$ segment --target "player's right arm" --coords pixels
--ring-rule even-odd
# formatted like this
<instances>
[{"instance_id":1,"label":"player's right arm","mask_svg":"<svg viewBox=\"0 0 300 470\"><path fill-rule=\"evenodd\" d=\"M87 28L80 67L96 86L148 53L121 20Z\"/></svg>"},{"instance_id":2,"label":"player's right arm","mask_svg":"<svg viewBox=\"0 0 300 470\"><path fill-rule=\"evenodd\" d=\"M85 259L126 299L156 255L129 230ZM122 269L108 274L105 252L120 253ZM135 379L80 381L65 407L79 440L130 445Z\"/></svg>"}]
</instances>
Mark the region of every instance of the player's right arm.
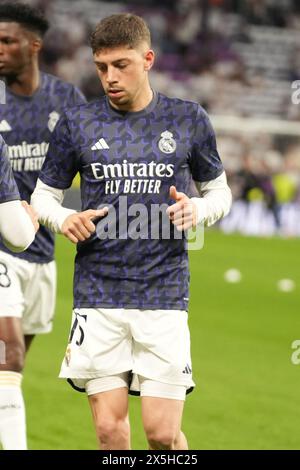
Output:
<instances>
[{"instance_id":1,"label":"player's right arm","mask_svg":"<svg viewBox=\"0 0 300 470\"><path fill-rule=\"evenodd\" d=\"M32 195L31 202L38 215L40 222L51 230L56 233L61 233L72 242L75 243L81 242L87 239L95 232L96 228L95 224L93 222L94 219L105 216L107 212L106 208L98 210L89 209L85 211L79 212L66 208L61 205L63 200L64 191L47 185L38 179L36 187Z\"/></svg>"},{"instance_id":2,"label":"player's right arm","mask_svg":"<svg viewBox=\"0 0 300 470\"><path fill-rule=\"evenodd\" d=\"M108 211L104 209L98 210L92 208L82 212L78 212L66 208L62 206L63 199L65 190L71 186L73 180L79 169L79 156L77 147L73 142L66 113L59 121L56 126L52 136L46 158L38 179L36 187L31 198L31 202L38 215L40 222L51 230L56 233L61 233L73 243L86 240L95 232L96 228L93 222L95 218L103 217Z\"/></svg>"}]
</instances>

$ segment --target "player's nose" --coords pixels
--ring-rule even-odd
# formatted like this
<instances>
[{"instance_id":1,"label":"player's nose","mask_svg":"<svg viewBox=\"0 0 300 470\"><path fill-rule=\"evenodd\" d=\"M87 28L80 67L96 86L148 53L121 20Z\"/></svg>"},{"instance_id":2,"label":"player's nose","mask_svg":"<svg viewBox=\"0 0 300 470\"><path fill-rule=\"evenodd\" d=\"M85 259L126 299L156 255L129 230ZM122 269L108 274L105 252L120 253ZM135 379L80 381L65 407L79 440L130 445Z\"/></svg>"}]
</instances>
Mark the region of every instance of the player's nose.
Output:
<instances>
[{"instance_id":1,"label":"player's nose","mask_svg":"<svg viewBox=\"0 0 300 470\"><path fill-rule=\"evenodd\" d=\"M116 83L117 82L117 78L115 69L111 67L108 67L106 79L108 84Z\"/></svg>"}]
</instances>

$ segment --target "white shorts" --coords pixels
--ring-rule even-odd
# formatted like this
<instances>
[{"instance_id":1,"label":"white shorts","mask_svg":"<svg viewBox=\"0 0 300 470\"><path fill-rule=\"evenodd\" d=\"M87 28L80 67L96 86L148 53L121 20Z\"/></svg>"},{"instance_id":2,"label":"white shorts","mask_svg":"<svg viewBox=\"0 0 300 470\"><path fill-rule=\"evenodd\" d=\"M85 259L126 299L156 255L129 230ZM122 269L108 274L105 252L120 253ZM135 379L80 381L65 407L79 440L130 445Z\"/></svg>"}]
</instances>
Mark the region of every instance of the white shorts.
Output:
<instances>
[{"instance_id":1,"label":"white shorts","mask_svg":"<svg viewBox=\"0 0 300 470\"><path fill-rule=\"evenodd\" d=\"M190 350L190 335L187 321L188 316L186 311L176 310L154 310L91 308L83 308L73 310L71 331L68 345L59 376L68 379L71 384L81 391L85 391L85 385L91 379L114 376L130 371L130 393L139 394L140 390L140 384L146 379L175 386L184 386L186 390L193 388L192 372Z\"/></svg>"},{"instance_id":2,"label":"white shorts","mask_svg":"<svg viewBox=\"0 0 300 470\"><path fill-rule=\"evenodd\" d=\"M56 291L56 266L54 261L44 264L32 263L1 251L0 252L0 317L17 317L22 319L23 333L27 335L43 333L49 333L52 329L52 323L54 314Z\"/></svg>"}]
</instances>

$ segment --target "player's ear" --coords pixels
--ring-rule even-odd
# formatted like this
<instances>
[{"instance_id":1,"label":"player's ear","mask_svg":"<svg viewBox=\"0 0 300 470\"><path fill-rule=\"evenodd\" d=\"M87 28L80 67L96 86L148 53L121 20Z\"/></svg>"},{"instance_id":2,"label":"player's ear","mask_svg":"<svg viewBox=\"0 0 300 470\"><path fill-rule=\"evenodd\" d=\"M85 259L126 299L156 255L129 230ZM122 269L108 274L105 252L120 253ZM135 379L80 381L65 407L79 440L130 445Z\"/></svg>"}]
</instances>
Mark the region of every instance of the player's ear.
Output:
<instances>
[{"instance_id":1,"label":"player's ear","mask_svg":"<svg viewBox=\"0 0 300 470\"><path fill-rule=\"evenodd\" d=\"M37 38L36 38L31 41L31 49L32 53L37 54L38 54L42 47L42 40Z\"/></svg>"},{"instance_id":2,"label":"player's ear","mask_svg":"<svg viewBox=\"0 0 300 470\"><path fill-rule=\"evenodd\" d=\"M150 49L145 53L144 60L144 69L145 71L149 71L151 68L154 62L155 56L154 51L151 49Z\"/></svg>"}]
</instances>

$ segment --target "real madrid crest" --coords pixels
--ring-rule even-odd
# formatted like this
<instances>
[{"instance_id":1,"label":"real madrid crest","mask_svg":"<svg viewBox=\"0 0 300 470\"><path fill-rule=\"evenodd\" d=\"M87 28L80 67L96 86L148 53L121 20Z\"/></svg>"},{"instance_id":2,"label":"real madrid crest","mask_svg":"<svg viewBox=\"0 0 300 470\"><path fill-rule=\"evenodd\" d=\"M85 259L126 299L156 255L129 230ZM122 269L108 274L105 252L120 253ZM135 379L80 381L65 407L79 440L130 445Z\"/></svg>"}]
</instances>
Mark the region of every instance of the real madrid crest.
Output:
<instances>
[{"instance_id":1,"label":"real madrid crest","mask_svg":"<svg viewBox=\"0 0 300 470\"><path fill-rule=\"evenodd\" d=\"M53 131L60 117L60 114L55 111L52 111L49 115L48 126L48 130L49 128L50 132L54 132Z\"/></svg>"},{"instance_id":2,"label":"real madrid crest","mask_svg":"<svg viewBox=\"0 0 300 470\"><path fill-rule=\"evenodd\" d=\"M170 154L174 152L175 152L177 144L173 137L172 133L168 131L163 131L165 132L161 133L161 137L158 143L159 148L163 153Z\"/></svg>"},{"instance_id":3,"label":"real madrid crest","mask_svg":"<svg viewBox=\"0 0 300 470\"><path fill-rule=\"evenodd\" d=\"M72 346L68 345L66 350L65 357L65 361L67 365L68 366L69 366L71 358L71 347Z\"/></svg>"}]
</instances>

